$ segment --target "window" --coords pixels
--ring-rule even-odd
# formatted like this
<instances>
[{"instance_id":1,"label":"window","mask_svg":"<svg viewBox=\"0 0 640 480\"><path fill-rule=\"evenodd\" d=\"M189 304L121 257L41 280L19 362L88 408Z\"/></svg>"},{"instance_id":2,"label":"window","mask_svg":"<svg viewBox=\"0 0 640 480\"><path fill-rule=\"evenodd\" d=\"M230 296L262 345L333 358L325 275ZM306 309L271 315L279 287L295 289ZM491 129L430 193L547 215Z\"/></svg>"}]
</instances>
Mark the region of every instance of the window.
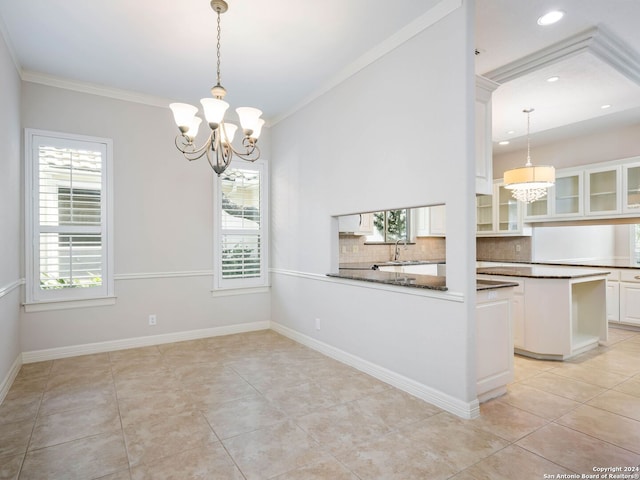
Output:
<instances>
[{"instance_id":1,"label":"window","mask_svg":"<svg viewBox=\"0 0 640 480\"><path fill-rule=\"evenodd\" d=\"M112 140L27 129L25 133L27 242L27 303L67 300L91 299L112 296L113 292L110 222L111 214L111 195L110 180Z\"/></svg>"},{"instance_id":2,"label":"window","mask_svg":"<svg viewBox=\"0 0 640 480\"><path fill-rule=\"evenodd\" d=\"M374 212L373 216L374 230L373 234L367 236L367 242L392 243L398 241L409 241L410 237L410 217L408 208L407 209L393 210Z\"/></svg>"},{"instance_id":3,"label":"window","mask_svg":"<svg viewBox=\"0 0 640 480\"><path fill-rule=\"evenodd\" d=\"M234 163L219 177L215 179L216 190L215 195L216 202L215 237L214 267L215 289L228 289L267 286L267 274L267 218L267 185L266 164L260 161L252 163L242 162Z\"/></svg>"}]
</instances>

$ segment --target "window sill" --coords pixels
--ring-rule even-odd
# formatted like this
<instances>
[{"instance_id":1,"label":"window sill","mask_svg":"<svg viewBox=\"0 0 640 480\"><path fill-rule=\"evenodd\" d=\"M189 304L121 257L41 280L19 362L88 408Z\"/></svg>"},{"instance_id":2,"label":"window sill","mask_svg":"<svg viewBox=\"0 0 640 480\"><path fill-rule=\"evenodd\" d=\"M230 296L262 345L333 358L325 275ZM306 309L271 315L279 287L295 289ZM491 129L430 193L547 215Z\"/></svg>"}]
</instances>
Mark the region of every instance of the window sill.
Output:
<instances>
[{"instance_id":1,"label":"window sill","mask_svg":"<svg viewBox=\"0 0 640 480\"><path fill-rule=\"evenodd\" d=\"M212 297L220 297L241 295L245 295L261 293L270 293L270 286L262 286L260 287L234 288L235 289L218 289L212 291Z\"/></svg>"},{"instance_id":2,"label":"window sill","mask_svg":"<svg viewBox=\"0 0 640 480\"><path fill-rule=\"evenodd\" d=\"M45 311L71 309L114 305L116 302L116 296L106 297L77 300L69 300L47 301L28 303L23 304L26 313L40 312Z\"/></svg>"}]
</instances>

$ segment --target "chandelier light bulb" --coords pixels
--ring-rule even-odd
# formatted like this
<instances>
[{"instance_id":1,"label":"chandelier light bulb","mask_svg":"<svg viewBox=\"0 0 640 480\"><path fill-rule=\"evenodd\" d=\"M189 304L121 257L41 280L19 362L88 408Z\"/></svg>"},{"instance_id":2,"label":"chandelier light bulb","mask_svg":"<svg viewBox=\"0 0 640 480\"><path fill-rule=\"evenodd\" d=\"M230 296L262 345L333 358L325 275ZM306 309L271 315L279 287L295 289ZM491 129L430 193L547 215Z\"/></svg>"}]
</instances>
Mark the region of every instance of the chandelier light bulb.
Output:
<instances>
[{"instance_id":1,"label":"chandelier light bulb","mask_svg":"<svg viewBox=\"0 0 640 480\"><path fill-rule=\"evenodd\" d=\"M265 120L260 118L257 122L255 127L252 133L249 135L252 140L257 141L260 135L261 131L262 128L265 123Z\"/></svg>"},{"instance_id":2,"label":"chandelier light bulb","mask_svg":"<svg viewBox=\"0 0 640 480\"><path fill-rule=\"evenodd\" d=\"M230 145L233 141L233 139L237 130L237 125L228 123L225 122L222 126L221 131L221 142L226 145Z\"/></svg>"},{"instance_id":3,"label":"chandelier light bulb","mask_svg":"<svg viewBox=\"0 0 640 480\"><path fill-rule=\"evenodd\" d=\"M173 113L175 122L182 132L184 128L183 134L187 130L192 123L195 116L198 110L197 107L188 104L182 103L171 103L169 106Z\"/></svg>"},{"instance_id":4,"label":"chandelier light bulb","mask_svg":"<svg viewBox=\"0 0 640 480\"><path fill-rule=\"evenodd\" d=\"M250 135L256 129L259 118L262 115L262 111L256 108L250 107L240 107L236 109L244 134Z\"/></svg>"},{"instance_id":5,"label":"chandelier light bulb","mask_svg":"<svg viewBox=\"0 0 640 480\"><path fill-rule=\"evenodd\" d=\"M197 136L200 124L201 124L202 120L199 116L194 116L190 125L188 129L184 134L188 137L193 141L193 139Z\"/></svg>"},{"instance_id":6,"label":"chandelier light bulb","mask_svg":"<svg viewBox=\"0 0 640 480\"><path fill-rule=\"evenodd\" d=\"M203 107L205 116L206 119L212 129L216 129L220 123L222 123L226 111L229 107L229 104L223 100L212 98L204 98L200 100Z\"/></svg>"}]
</instances>

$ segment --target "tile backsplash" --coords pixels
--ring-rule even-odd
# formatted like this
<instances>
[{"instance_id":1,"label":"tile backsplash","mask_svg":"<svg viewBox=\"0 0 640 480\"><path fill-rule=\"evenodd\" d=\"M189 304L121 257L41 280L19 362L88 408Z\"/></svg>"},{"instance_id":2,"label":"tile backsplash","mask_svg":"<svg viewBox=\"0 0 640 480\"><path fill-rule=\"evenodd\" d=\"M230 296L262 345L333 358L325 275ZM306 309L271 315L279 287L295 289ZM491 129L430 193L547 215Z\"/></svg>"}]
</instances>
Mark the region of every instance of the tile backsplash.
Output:
<instances>
[{"instance_id":1,"label":"tile backsplash","mask_svg":"<svg viewBox=\"0 0 640 480\"><path fill-rule=\"evenodd\" d=\"M365 244L366 236L344 235L341 234L339 238L339 263L369 263L383 261L393 260L395 245L391 244ZM415 242L405 246L402 242L399 245L399 260L444 260L446 255L445 237L418 237Z\"/></svg>"},{"instance_id":2,"label":"tile backsplash","mask_svg":"<svg viewBox=\"0 0 640 480\"><path fill-rule=\"evenodd\" d=\"M491 261L509 261L530 262L532 258L532 239L528 236L517 237L477 237L476 242L476 260ZM388 261L393 259L395 246L391 244L365 244L366 236L345 235L341 234L339 238L339 263L370 263L378 261ZM442 260L446 258L446 239L442 237L418 237L415 242L406 246L400 242L399 260Z\"/></svg>"},{"instance_id":3,"label":"tile backsplash","mask_svg":"<svg viewBox=\"0 0 640 480\"><path fill-rule=\"evenodd\" d=\"M532 238L529 236L519 236L517 237L477 237L476 242L476 256L477 260L486 261L507 261L530 262L532 259Z\"/></svg>"}]
</instances>

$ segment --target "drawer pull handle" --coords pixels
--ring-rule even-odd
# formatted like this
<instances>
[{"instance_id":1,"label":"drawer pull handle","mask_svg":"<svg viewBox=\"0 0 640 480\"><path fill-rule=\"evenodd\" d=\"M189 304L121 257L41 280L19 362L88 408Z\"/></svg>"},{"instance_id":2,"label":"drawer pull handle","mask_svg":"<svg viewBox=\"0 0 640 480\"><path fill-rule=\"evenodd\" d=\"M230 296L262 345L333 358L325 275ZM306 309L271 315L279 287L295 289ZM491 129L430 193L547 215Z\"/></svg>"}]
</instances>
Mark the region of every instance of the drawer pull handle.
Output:
<instances>
[{"instance_id":1,"label":"drawer pull handle","mask_svg":"<svg viewBox=\"0 0 640 480\"><path fill-rule=\"evenodd\" d=\"M633 277L635 278L633 279L640 280L640 275L637 275Z\"/></svg>"}]
</instances>

